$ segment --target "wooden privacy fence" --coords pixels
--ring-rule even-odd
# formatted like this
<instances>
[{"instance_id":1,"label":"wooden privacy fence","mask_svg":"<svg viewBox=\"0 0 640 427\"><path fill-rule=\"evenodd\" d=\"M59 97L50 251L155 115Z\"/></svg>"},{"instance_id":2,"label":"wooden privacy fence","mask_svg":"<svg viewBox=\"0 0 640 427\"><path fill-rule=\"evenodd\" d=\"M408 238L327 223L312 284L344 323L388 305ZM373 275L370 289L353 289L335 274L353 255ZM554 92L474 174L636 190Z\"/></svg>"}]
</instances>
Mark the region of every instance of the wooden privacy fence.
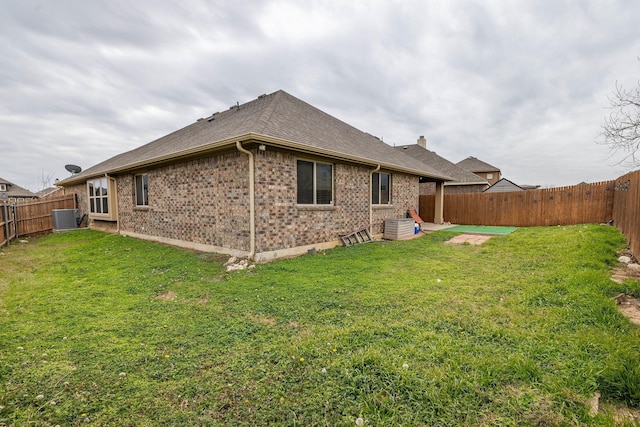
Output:
<instances>
[{"instance_id":1,"label":"wooden privacy fence","mask_svg":"<svg viewBox=\"0 0 640 427\"><path fill-rule=\"evenodd\" d=\"M614 224L626 237L631 251L636 257L640 257L640 170L622 176L614 180L614 190L613 213Z\"/></svg>"},{"instance_id":2,"label":"wooden privacy fence","mask_svg":"<svg viewBox=\"0 0 640 427\"><path fill-rule=\"evenodd\" d=\"M26 236L48 232L53 230L53 225L52 210L57 209L73 209L75 206L75 195L67 195L59 198L38 200L31 202L21 202L16 204L0 203L0 246L8 244L12 240L22 236Z\"/></svg>"},{"instance_id":3,"label":"wooden privacy fence","mask_svg":"<svg viewBox=\"0 0 640 427\"><path fill-rule=\"evenodd\" d=\"M16 238L15 215L15 210L13 205L6 204L2 203L4 204L0 204L0 247L8 244L12 240Z\"/></svg>"},{"instance_id":4,"label":"wooden privacy fence","mask_svg":"<svg viewBox=\"0 0 640 427\"><path fill-rule=\"evenodd\" d=\"M510 192L450 194L444 195L444 219L450 223L500 226L543 226L606 222L612 219L612 214L614 195L614 181L555 188ZM420 213L426 221L433 221L435 195L422 195L420 199Z\"/></svg>"},{"instance_id":5,"label":"wooden privacy fence","mask_svg":"<svg viewBox=\"0 0 640 427\"><path fill-rule=\"evenodd\" d=\"M507 226L545 226L590 223L603 223L612 220L614 225L626 236L631 251L636 257L640 257L640 169L610 181L556 188L498 193L469 193L444 195L444 219L449 222L459 224ZM434 222L435 195L420 195L420 215L425 221Z\"/></svg>"}]
</instances>

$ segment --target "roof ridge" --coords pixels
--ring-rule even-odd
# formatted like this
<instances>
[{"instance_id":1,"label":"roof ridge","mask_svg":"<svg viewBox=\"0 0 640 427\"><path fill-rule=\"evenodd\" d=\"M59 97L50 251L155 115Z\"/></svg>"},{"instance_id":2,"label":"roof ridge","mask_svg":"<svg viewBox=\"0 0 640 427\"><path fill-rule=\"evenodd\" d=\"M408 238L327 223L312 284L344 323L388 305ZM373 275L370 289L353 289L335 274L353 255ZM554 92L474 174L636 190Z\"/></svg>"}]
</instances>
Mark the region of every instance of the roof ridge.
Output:
<instances>
[{"instance_id":1,"label":"roof ridge","mask_svg":"<svg viewBox=\"0 0 640 427\"><path fill-rule=\"evenodd\" d=\"M281 89L269 95L264 95L273 98L260 116L255 121L256 126L260 125L260 133L264 133L267 126L276 109L277 104L279 104L281 96L283 92ZM262 99L259 96L258 99Z\"/></svg>"}]
</instances>

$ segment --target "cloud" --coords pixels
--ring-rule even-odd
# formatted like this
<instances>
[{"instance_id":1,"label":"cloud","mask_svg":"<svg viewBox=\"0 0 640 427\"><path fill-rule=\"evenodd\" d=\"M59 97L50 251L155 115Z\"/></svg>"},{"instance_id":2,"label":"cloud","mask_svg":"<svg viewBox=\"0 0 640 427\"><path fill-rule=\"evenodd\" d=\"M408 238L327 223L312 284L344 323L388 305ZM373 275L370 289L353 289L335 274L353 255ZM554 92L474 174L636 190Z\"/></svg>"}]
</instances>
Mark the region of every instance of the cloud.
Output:
<instances>
[{"instance_id":1,"label":"cloud","mask_svg":"<svg viewBox=\"0 0 640 427\"><path fill-rule=\"evenodd\" d=\"M426 135L431 149L455 162L472 155L502 168L506 177L517 183L565 185L582 181L614 178L619 171L606 166L606 153L594 142L605 114L606 98L617 82L632 86L638 82L640 35L635 22L640 5L630 1L594 2L545 1L517 2L493 1L312 1L303 3L291 1L187 1L171 3L149 1L62 1L8 0L0 17L0 98L8 101L0 105L0 149L6 154L0 176L27 187L44 171L65 177L64 164L75 163L87 167L176 130L200 118L281 88L340 119L393 144L413 143L419 135Z\"/></svg>"}]
</instances>

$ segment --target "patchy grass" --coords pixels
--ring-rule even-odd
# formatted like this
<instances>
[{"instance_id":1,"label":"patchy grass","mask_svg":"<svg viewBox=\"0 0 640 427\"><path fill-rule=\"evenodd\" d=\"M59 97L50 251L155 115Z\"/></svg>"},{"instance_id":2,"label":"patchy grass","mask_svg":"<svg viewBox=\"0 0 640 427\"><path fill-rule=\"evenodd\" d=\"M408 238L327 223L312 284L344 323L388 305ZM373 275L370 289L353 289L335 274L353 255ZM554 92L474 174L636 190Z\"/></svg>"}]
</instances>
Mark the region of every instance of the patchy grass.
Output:
<instances>
[{"instance_id":1,"label":"patchy grass","mask_svg":"<svg viewBox=\"0 0 640 427\"><path fill-rule=\"evenodd\" d=\"M508 236L494 238L480 246L442 244L455 233L441 232L410 241L372 243L261 265L250 271L225 274L218 258L124 237L85 230L42 237L3 249L0 261L0 425L139 425L353 425L360 416L366 425L613 425L640 406L640 331L617 311L611 298L621 292L640 297L640 285L632 279L617 285L608 276L625 241L615 228L592 225L520 229ZM604 408L594 419L588 416L587 400L600 390Z\"/></svg>"}]
</instances>

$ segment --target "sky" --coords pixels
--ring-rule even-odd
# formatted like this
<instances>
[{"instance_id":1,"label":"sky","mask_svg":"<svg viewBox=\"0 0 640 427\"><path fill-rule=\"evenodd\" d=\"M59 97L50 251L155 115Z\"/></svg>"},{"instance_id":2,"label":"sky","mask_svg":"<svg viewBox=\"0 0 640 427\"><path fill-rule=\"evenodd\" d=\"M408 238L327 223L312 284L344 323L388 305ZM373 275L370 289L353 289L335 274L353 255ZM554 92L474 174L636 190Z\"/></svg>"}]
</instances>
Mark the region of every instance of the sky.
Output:
<instances>
[{"instance_id":1,"label":"sky","mask_svg":"<svg viewBox=\"0 0 640 427\"><path fill-rule=\"evenodd\" d=\"M64 166L72 163L85 169L122 152L128 151L229 107L281 89L359 129L379 137L391 145L413 144L424 134L429 149L455 163L472 156L501 169L503 177L515 183L553 187L614 179L627 171L599 140L609 101L616 84L633 90L640 79L640 2L636 0L517 0L278 1L166 0L3 0L0 10L0 177L34 191L69 175Z\"/></svg>"}]
</instances>

